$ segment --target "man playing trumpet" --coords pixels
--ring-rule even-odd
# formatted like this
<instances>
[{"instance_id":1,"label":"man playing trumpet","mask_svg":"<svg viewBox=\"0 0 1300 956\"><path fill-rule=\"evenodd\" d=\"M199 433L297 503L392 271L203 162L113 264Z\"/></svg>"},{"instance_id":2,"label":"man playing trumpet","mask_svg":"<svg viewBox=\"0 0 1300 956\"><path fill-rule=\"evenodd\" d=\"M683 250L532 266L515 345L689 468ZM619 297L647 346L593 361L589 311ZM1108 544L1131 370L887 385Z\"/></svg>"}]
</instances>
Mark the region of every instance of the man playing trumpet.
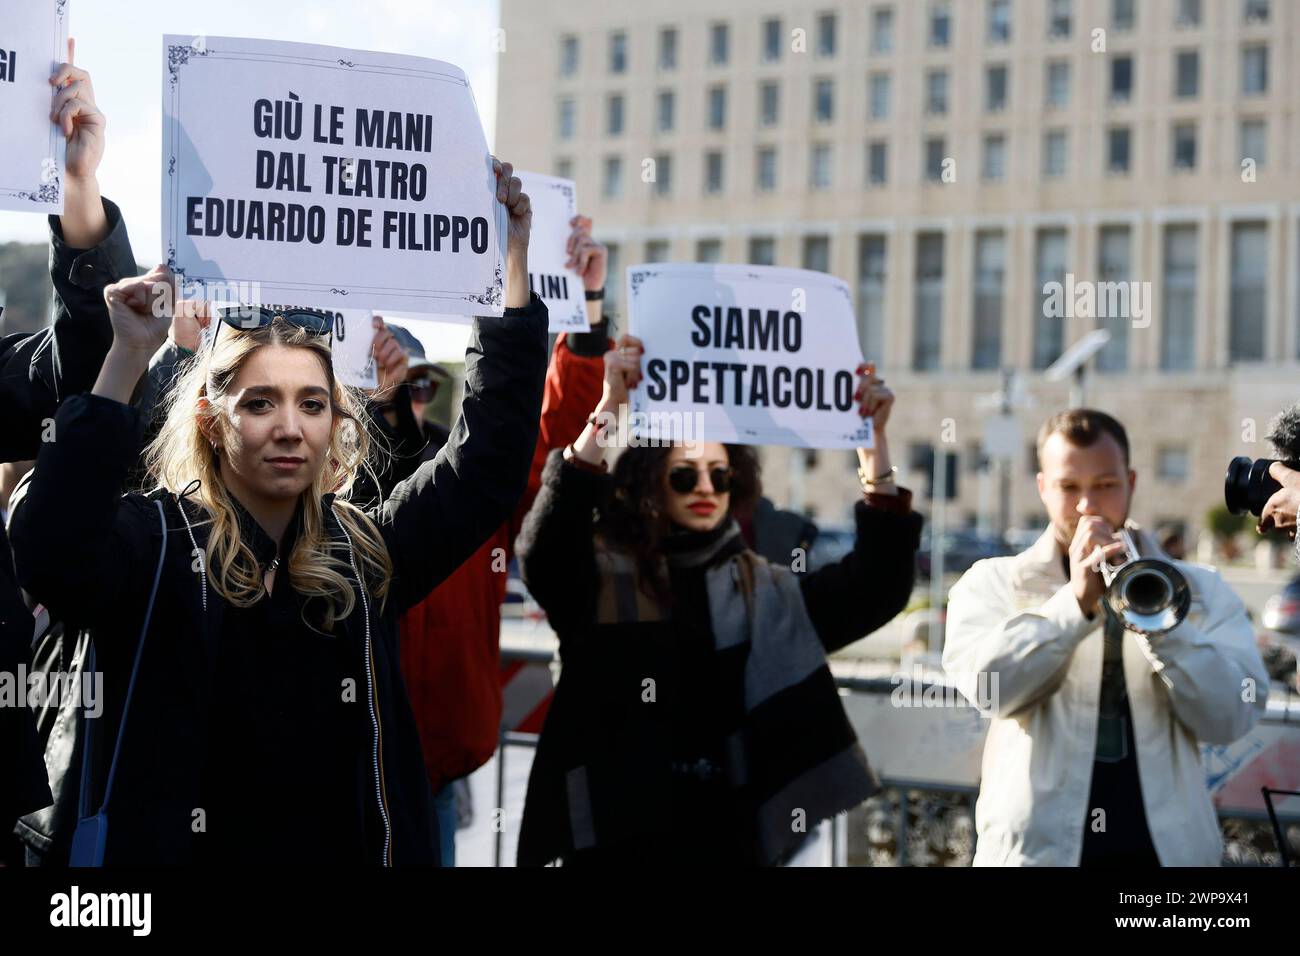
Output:
<instances>
[{"instance_id":1,"label":"man playing trumpet","mask_svg":"<svg viewBox=\"0 0 1300 956\"><path fill-rule=\"evenodd\" d=\"M1265 708L1268 681L1243 604L1214 569L1178 561L1157 566L1150 583L1177 582L1189 588L1191 601L1147 635L1127 628L1114 608L1122 606L1098 570L1102 561L1118 564L1131 557L1117 530L1126 528L1144 558L1168 559L1128 517L1136 482L1124 427L1109 415L1089 409L1072 409L1050 418L1038 432L1038 491L1052 523L1037 542L1020 555L978 561L950 591L943 665L971 701L979 673L997 675L986 715L992 718L983 753L982 784L976 810L976 865L1045 865L1206 866L1220 863L1223 843L1199 755L1198 741L1227 744L1249 731Z\"/></svg>"}]
</instances>

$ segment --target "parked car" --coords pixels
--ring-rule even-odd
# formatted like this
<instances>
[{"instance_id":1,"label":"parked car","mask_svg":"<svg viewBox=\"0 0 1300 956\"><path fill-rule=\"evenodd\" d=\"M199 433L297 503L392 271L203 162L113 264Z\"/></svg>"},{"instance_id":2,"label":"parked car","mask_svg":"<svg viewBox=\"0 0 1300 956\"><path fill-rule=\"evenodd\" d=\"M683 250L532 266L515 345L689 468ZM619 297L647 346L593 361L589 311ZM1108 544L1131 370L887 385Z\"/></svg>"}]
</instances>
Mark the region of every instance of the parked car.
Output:
<instances>
[{"instance_id":1,"label":"parked car","mask_svg":"<svg viewBox=\"0 0 1300 956\"><path fill-rule=\"evenodd\" d=\"M1262 626L1269 630L1293 636L1300 636L1300 575L1291 579L1281 591L1269 597L1265 603L1261 620Z\"/></svg>"},{"instance_id":2,"label":"parked car","mask_svg":"<svg viewBox=\"0 0 1300 956\"><path fill-rule=\"evenodd\" d=\"M973 530L959 530L944 533L942 540L945 574L960 574L969 569L976 561L986 558L1004 556L1015 553L1000 537L980 534ZM928 579L931 575L932 555L932 538L926 535L917 556L918 572L921 577Z\"/></svg>"}]
</instances>

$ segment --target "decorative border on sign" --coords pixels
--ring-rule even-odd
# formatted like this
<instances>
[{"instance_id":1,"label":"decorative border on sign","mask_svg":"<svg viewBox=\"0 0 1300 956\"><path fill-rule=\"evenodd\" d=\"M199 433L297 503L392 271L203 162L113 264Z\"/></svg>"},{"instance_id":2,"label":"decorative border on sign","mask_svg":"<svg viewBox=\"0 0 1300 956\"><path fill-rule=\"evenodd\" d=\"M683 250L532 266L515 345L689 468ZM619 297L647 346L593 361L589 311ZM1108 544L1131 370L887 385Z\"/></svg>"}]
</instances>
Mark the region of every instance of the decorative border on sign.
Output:
<instances>
[{"instance_id":1,"label":"decorative border on sign","mask_svg":"<svg viewBox=\"0 0 1300 956\"><path fill-rule=\"evenodd\" d=\"M61 199L61 179L56 158L60 142L58 127L50 123L48 152L41 162L41 174L38 180L39 185L32 188L12 187L0 187L0 195L26 200L34 204L57 206ZM52 57L52 62L61 63L66 55L66 38L67 34L66 17L68 0L55 0L55 24Z\"/></svg>"},{"instance_id":2,"label":"decorative border on sign","mask_svg":"<svg viewBox=\"0 0 1300 956\"><path fill-rule=\"evenodd\" d=\"M197 56L276 64L290 62L315 68L345 70L424 79L450 83L468 89L473 102L473 91L466 77L434 71L350 61L339 58L332 60L300 56L287 56L244 50L234 53L204 46L200 50L192 44L167 46L167 65L171 78L171 97L170 124L164 116L164 143L173 211L179 210L176 192L178 188L178 127L180 123L180 68ZM340 288L326 283L288 283L245 276L187 276L186 270L177 265L177 242L179 226L174 215L166 224L167 264L179 276L199 288L204 288L210 283L258 282L267 290L286 296L302 291L341 296L364 292L376 299L397 297L406 301L423 299L422 305L432 311L443 311L449 302L471 303L496 308L502 306L504 285L503 262L497 245L493 282L480 293L454 293L443 290L383 289L361 286Z\"/></svg>"}]
</instances>

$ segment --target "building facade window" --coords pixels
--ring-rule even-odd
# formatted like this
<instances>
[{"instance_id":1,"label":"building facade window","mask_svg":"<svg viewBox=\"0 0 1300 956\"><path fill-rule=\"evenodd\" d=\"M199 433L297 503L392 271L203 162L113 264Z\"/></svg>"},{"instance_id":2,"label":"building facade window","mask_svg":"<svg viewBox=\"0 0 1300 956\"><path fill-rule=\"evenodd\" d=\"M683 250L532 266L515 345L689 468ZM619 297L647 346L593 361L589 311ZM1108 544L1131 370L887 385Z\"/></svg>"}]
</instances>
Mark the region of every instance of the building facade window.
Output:
<instances>
[{"instance_id":1,"label":"building facade window","mask_svg":"<svg viewBox=\"0 0 1300 956\"><path fill-rule=\"evenodd\" d=\"M729 26L725 23L715 23L710 26L709 57L710 66L725 66L729 59Z\"/></svg>"},{"instance_id":2,"label":"building facade window","mask_svg":"<svg viewBox=\"0 0 1300 956\"><path fill-rule=\"evenodd\" d=\"M1012 19L1011 0L987 0L987 19L986 40L989 45L1003 45L1010 42L1012 30Z\"/></svg>"},{"instance_id":3,"label":"building facade window","mask_svg":"<svg viewBox=\"0 0 1300 956\"><path fill-rule=\"evenodd\" d=\"M760 105L760 123L764 126L773 126L779 123L780 87L779 82L771 81L766 81L761 84L759 97Z\"/></svg>"},{"instance_id":4,"label":"building facade window","mask_svg":"<svg viewBox=\"0 0 1300 956\"><path fill-rule=\"evenodd\" d=\"M1112 127L1107 130L1107 146L1106 169L1109 174L1116 175L1125 175L1130 171L1131 157L1131 133L1130 128L1126 127Z\"/></svg>"},{"instance_id":5,"label":"building facade window","mask_svg":"<svg viewBox=\"0 0 1300 956\"><path fill-rule=\"evenodd\" d=\"M893 9L888 7L874 9L872 16L871 52L878 54L887 54L893 51L894 15Z\"/></svg>"},{"instance_id":6,"label":"building facade window","mask_svg":"<svg viewBox=\"0 0 1300 956\"><path fill-rule=\"evenodd\" d=\"M814 82L813 97L814 115L817 121L823 123L834 122L834 87L832 79L819 79Z\"/></svg>"},{"instance_id":7,"label":"building facade window","mask_svg":"<svg viewBox=\"0 0 1300 956\"><path fill-rule=\"evenodd\" d=\"M1098 273L1103 284L1099 291L1098 312L1102 312L1100 300L1102 291L1120 287L1106 284L1127 283L1131 278L1131 228L1127 226L1103 226L1098 236ZM1098 327L1110 331L1110 339L1097 355L1097 368L1104 372L1122 372L1128 368L1128 348L1131 317L1127 314L1106 315L1099 319ZM1116 310L1132 312L1131 302L1127 310ZM1144 303L1150 309L1151 303Z\"/></svg>"},{"instance_id":8,"label":"building facade window","mask_svg":"<svg viewBox=\"0 0 1300 956\"><path fill-rule=\"evenodd\" d=\"M1059 358L1065 347L1065 324L1064 309L1054 308L1054 302L1059 302L1059 297L1054 299L1049 284L1058 283L1064 286L1067 260L1066 252L1067 238L1065 230L1060 228L1039 229L1036 235L1035 262L1036 287L1033 299L1037 307L1033 327L1033 369L1045 369Z\"/></svg>"},{"instance_id":9,"label":"building facade window","mask_svg":"<svg viewBox=\"0 0 1300 956\"><path fill-rule=\"evenodd\" d=\"M936 49L947 48L950 44L951 37L952 17L951 6L948 0L931 0L929 11L928 38L928 46Z\"/></svg>"},{"instance_id":10,"label":"building facade window","mask_svg":"<svg viewBox=\"0 0 1300 956\"><path fill-rule=\"evenodd\" d=\"M1118 32L1129 32L1134 29L1136 20L1136 5L1135 0L1111 0L1111 27Z\"/></svg>"},{"instance_id":11,"label":"building facade window","mask_svg":"<svg viewBox=\"0 0 1300 956\"><path fill-rule=\"evenodd\" d=\"M610 34L608 52L608 69L611 74L624 74L627 69L627 34L619 30Z\"/></svg>"},{"instance_id":12,"label":"building facade window","mask_svg":"<svg viewBox=\"0 0 1300 956\"><path fill-rule=\"evenodd\" d=\"M1048 13L1047 18L1047 34L1049 39L1064 39L1069 37L1071 33L1072 0L1047 0Z\"/></svg>"},{"instance_id":13,"label":"building facade window","mask_svg":"<svg viewBox=\"0 0 1300 956\"><path fill-rule=\"evenodd\" d=\"M1197 126L1193 123L1175 123L1171 131L1171 167L1177 171L1190 171L1196 169L1197 159Z\"/></svg>"},{"instance_id":14,"label":"building facade window","mask_svg":"<svg viewBox=\"0 0 1300 956\"><path fill-rule=\"evenodd\" d=\"M887 120L890 113L891 87L891 79L889 74L885 73L872 74L869 80L869 111L871 120Z\"/></svg>"},{"instance_id":15,"label":"building facade window","mask_svg":"<svg viewBox=\"0 0 1300 956\"><path fill-rule=\"evenodd\" d=\"M946 115L948 108L949 80L949 72L943 69L929 70L926 75L926 114L931 115Z\"/></svg>"},{"instance_id":16,"label":"building facade window","mask_svg":"<svg viewBox=\"0 0 1300 956\"><path fill-rule=\"evenodd\" d=\"M810 153L810 174L809 185L814 190L820 191L830 189L833 181L832 158L832 148L830 144L819 143L812 145Z\"/></svg>"},{"instance_id":17,"label":"building facade window","mask_svg":"<svg viewBox=\"0 0 1300 956\"><path fill-rule=\"evenodd\" d=\"M1242 66L1242 94L1248 96L1262 96L1268 93L1268 47L1264 45L1250 45L1242 48L1241 60Z\"/></svg>"},{"instance_id":18,"label":"building facade window","mask_svg":"<svg viewBox=\"0 0 1300 956\"><path fill-rule=\"evenodd\" d=\"M803 237L802 248L802 267L811 270L825 272L830 272L830 240L828 236L816 235Z\"/></svg>"},{"instance_id":19,"label":"building facade window","mask_svg":"<svg viewBox=\"0 0 1300 956\"><path fill-rule=\"evenodd\" d=\"M974 322L972 356L972 368L976 370L993 370L1000 367L1002 360L1003 290L1005 267L1005 235L1000 231L981 231L976 234L975 243Z\"/></svg>"},{"instance_id":20,"label":"building facade window","mask_svg":"<svg viewBox=\"0 0 1300 956\"><path fill-rule=\"evenodd\" d=\"M562 97L558 103L558 135L561 140L570 140L576 135L576 105L574 99L570 97Z\"/></svg>"},{"instance_id":21,"label":"building facade window","mask_svg":"<svg viewBox=\"0 0 1300 956\"><path fill-rule=\"evenodd\" d=\"M858 309L859 337L864 356L870 361L882 362L884 355L886 259L887 249L886 236L879 234L866 234L859 236L858 259Z\"/></svg>"},{"instance_id":22,"label":"building facade window","mask_svg":"<svg viewBox=\"0 0 1300 956\"><path fill-rule=\"evenodd\" d=\"M1000 182L1006 179L1006 138L1004 134L986 134L983 141L983 151L981 175L984 180L991 182Z\"/></svg>"},{"instance_id":23,"label":"building facade window","mask_svg":"<svg viewBox=\"0 0 1300 956\"><path fill-rule=\"evenodd\" d=\"M1161 325L1161 368L1172 371L1191 370L1194 364L1196 333L1196 286L1198 267L1198 228L1194 225L1172 225L1166 227L1163 239L1163 313Z\"/></svg>"},{"instance_id":24,"label":"building facade window","mask_svg":"<svg viewBox=\"0 0 1300 956\"><path fill-rule=\"evenodd\" d=\"M930 232L917 234L912 368L916 371L936 370L940 367L941 357L944 268L944 234Z\"/></svg>"},{"instance_id":25,"label":"building facade window","mask_svg":"<svg viewBox=\"0 0 1300 956\"><path fill-rule=\"evenodd\" d=\"M777 18L769 18L763 21L762 31L763 39L763 53L762 58L764 62L772 63L777 62L781 59L784 39L781 20Z\"/></svg>"},{"instance_id":26,"label":"building facade window","mask_svg":"<svg viewBox=\"0 0 1300 956\"><path fill-rule=\"evenodd\" d=\"M1069 106L1070 92L1070 69L1068 61L1050 61L1046 68L1047 73L1045 95L1046 107L1053 109L1063 109Z\"/></svg>"},{"instance_id":27,"label":"building facade window","mask_svg":"<svg viewBox=\"0 0 1300 956\"><path fill-rule=\"evenodd\" d=\"M606 134L612 136L622 135L624 127L624 98L622 94L613 94L607 97L606 106Z\"/></svg>"},{"instance_id":28,"label":"building facade window","mask_svg":"<svg viewBox=\"0 0 1300 956\"><path fill-rule=\"evenodd\" d=\"M655 169L654 194L658 197L667 197L671 195L672 189L672 157L667 154L660 154L655 157Z\"/></svg>"},{"instance_id":29,"label":"building facade window","mask_svg":"<svg viewBox=\"0 0 1300 956\"><path fill-rule=\"evenodd\" d=\"M1201 0L1177 0L1174 19L1175 27L1185 29L1199 27L1202 17Z\"/></svg>"},{"instance_id":30,"label":"building facade window","mask_svg":"<svg viewBox=\"0 0 1300 956\"><path fill-rule=\"evenodd\" d=\"M945 139L941 137L930 137L925 140L925 179L930 182L942 182L944 169L945 151Z\"/></svg>"},{"instance_id":31,"label":"building facade window","mask_svg":"<svg viewBox=\"0 0 1300 956\"><path fill-rule=\"evenodd\" d=\"M994 65L987 67L985 75L985 102L986 112L997 113L1004 111L1007 107L1008 101L1008 67L1004 65Z\"/></svg>"},{"instance_id":32,"label":"building facade window","mask_svg":"<svg viewBox=\"0 0 1300 956\"><path fill-rule=\"evenodd\" d=\"M1266 166L1267 146L1267 125L1265 119L1243 119L1240 125L1240 160L1251 159L1257 168Z\"/></svg>"},{"instance_id":33,"label":"building facade window","mask_svg":"<svg viewBox=\"0 0 1300 956\"><path fill-rule=\"evenodd\" d=\"M1269 256L1268 227L1265 222L1236 222L1231 227L1231 295L1229 319L1229 357L1231 362L1246 361L1261 361L1265 358L1267 269Z\"/></svg>"},{"instance_id":34,"label":"building facade window","mask_svg":"<svg viewBox=\"0 0 1300 956\"><path fill-rule=\"evenodd\" d=\"M761 192L770 192L775 190L777 185L777 153L775 147L760 147L756 154L756 187Z\"/></svg>"},{"instance_id":35,"label":"building facade window","mask_svg":"<svg viewBox=\"0 0 1300 956\"><path fill-rule=\"evenodd\" d=\"M1180 51L1175 54L1174 69L1174 96L1183 99L1194 98L1199 95L1199 55L1196 50Z\"/></svg>"},{"instance_id":36,"label":"building facade window","mask_svg":"<svg viewBox=\"0 0 1300 956\"><path fill-rule=\"evenodd\" d=\"M676 69L678 60L678 32L676 28L662 28L659 33L658 62L659 69L663 71L672 71Z\"/></svg>"},{"instance_id":37,"label":"building facade window","mask_svg":"<svg viewBox=\"0 0 1300 956\"><path fill-rule=\"evenodd\" d=\"M883 140L876 140L868 143L867 181L869 186L879 186L886 185L888 181L888 149L887 142Z\"/></svg>"},{"instance_id":38,"label":"building facade window","mask_svg":"<svg viewBox=\"0 0 1300 956\"><path fill-rule=\"evenodd\" d=\"M725 128L726 122L726 88L722 86L714 86L708 92L708 127L712 130L721 130Z\"/></svg>"},{"instance_id":39,"label":"building facade window","mask_svg":"<svg viewBox=\"0 0 1300 956\"><path fill-rule=\"evenodd\" d=\"M1110 60L1110 101L1117 104L1129 102L1132 98L1134 81L1133 60L1132 56L1116 56Z\"/></svg>"},{"instance_id":40,"label":"building facade window","mask_svg":"<svg viewBox=\"0 0 1300 956\"><path fill-rule=\"evenodd\" d=\"M560 74L564 77L570 77L575 75L579 68L579 40L577 36L569 34L561 37L560 66Z\"/></svg>"},{"instance_id":41,"label":"building facade window","mask_svg":"<svg viewBox=\"0 0 1300 956\"><path fill-rule=\"evenodd\" d=\"M837 16L832 13L822 13L817 18L817 54L822 57L834 57L837 49Z\"/></svg>"},{"instance_id":42,"label":"building facade window","mask_svg":"<svg viewBox=\"0 0 1300 956\"><path fill-rule=\"evenodd\" d=\"M1044 134L1043 141L1042 172L1044 178L1049 179L1062 178L1066 172L1068 149L1068 139L1066 130L1051 130Z\"/></svg>"},{"instance_id":43,"label":"building facade window","mask_svg":"<svg viewBox=\"0 0 1300 956\"><path fill-rule=\"evenodd\" d=\"M776 240L771 237L750 237L748 244L748 254L747 259L750 264L771 266L776 264Z\"/></svg>"},{"instance_id":44,"label":"building facade window","mask_svg":"<svg viewBox=\"0 0 1300 956\"><path fill-rule=\"evenodd\" d=\"M622 170L622 161L620 157L607 157L604 162L602 181L602 194L605 199L610 200L621 198L623 181Z\"/></svg>"},{"instance_id":45,"label":"building facade window","mask_svg":"<svg viewBox=\"0 0 1300 956\"><path fill-rule=\"evenodd\" d=\"M708 151L704 156L705 190L706 194L713 195L721 194L724 190L724 162L723 153L719 151Z\"/></svg>"},{"instance_id":46,"label":"building facade window","mask_svg":"<svg viewBox=\"0 0 1300 956\"><path fill-rule=\"evenodd\" d=\"M659 91L657 98L656 121L657 132L668 133L674 129L675 121L675 94L672 90Z\"/></svg>"}]
</instances>

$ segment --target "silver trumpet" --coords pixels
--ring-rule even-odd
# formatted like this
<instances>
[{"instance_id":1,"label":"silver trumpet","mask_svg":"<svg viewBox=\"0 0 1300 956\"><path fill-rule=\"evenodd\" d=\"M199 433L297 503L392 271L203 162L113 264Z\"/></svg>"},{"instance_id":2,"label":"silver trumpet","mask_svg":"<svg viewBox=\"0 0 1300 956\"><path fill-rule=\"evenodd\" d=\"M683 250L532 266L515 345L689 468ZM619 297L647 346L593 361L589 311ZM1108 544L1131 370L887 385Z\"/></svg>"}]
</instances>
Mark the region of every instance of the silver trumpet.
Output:
<instances>
[{"instance_id":1,"label":"silver trumpet","mask_svg":"<svg viewBox=\"0 0 1300 956\"><path fill-rule=\"evenodd\" d=\"M1110 612L1128 629L1147 636L1159 636L1176 627L1187 615L1191 597L1190 588L1184 575L1170 562L1157 558L1142 558L1128 529L1120 529L1118 534L1126 549L1125 562L1116 566L1104 560L1099 568L1106 586L1103 601Z\"/></svg>"}]
</instances>

